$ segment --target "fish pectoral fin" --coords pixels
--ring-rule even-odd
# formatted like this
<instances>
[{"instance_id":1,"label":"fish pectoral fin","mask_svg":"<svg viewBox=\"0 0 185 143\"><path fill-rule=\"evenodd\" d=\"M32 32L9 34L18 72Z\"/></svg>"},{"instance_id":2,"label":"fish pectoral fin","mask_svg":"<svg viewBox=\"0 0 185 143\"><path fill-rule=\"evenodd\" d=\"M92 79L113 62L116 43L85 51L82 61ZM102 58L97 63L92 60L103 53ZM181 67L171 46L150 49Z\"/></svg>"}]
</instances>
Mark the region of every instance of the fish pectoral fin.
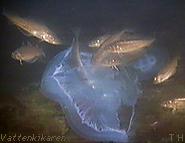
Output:
<instances>
[{"instance_id":1,"label":"fish pectoral fin","mask_svg":"<svg viewBox=\"0 0 185 143\"><path fill-rule=\"evenodd\" d=\"M112 68L118 71L119 71L121 70L117 67L119 66L113 65Z\"/></svg>"},{"instance_id":2,"label":"fish pectoral fin","mask_svg":"<svg viewBox=\"0 0 185 143\"><path fill-rule=\"evenodd\" d=\"M45 41L43 40L45 39L40 38L42 39L39 39L39 41L40 43Z\"/></svg>"},{"instance_id":3,"label":"fish pectoral fin","mask_svg":"<svg viewBox=\"0 0 185 143\"><path fill-rule=\"evenodd\" d=\"M175 114L176 112L176 108L173 108L172 110L172 114Z\"/></svg>"},{"instance_id":4,"label":"fish pectoral fin","mask_svg":"<svg viewBox=\"0 0 185 143\"><path fill-rule=\"evenodd\" d=\"M26 36L33 36L28 32L19 27L16 28L19 29L21 32L22 33Z\"/></svg>"},{"instance_id":5,"label":"fish pectoral fin","mask_svg":"<svg viewBox=\"0 0 185 143\"><path fill-rule=\"evenodd\" d=\"M21 66L22 64L23 66L23 63L21 59L19 61Z\"/></svg>"},{"instance_id":6,"label":"fish pectoral fin","mask_svg":"<svg viewBox=\"0 0 185 143\"><path fill-rule=\"evenodd\" d=\"M26 60L26 62L31 63L32 63L36 62L39 58L40 57L36 57L30 60Z\"/></svg>"},{"instance_id":7,"label":"fish pectoral fin","mask_svg":"<svg viewBox=\"0 0 185 143\"><path fill-rule=\"evenodd\" d=\"M42 57L45 58L46 58L46 56L45 52L42 52Z\"/></svg>"}]
</instances>

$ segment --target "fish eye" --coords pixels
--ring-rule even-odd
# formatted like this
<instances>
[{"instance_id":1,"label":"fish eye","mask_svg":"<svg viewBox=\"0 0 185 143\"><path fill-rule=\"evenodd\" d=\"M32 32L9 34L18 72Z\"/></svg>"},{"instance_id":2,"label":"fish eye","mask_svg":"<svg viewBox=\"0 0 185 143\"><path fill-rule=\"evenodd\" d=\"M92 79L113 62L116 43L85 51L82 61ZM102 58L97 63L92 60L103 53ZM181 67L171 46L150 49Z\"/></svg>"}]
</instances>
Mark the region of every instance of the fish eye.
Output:
<instances>
[{"instance_id":1,"label":"fish eye","mask_svg":"<svg viewBox=\"0 0 185 143\"><path fill-rule=\"evenodd\" d=\"M33 31L33 34L36 35L37 33L37 31Z\"/></svg>"},{"instance_id":2,"label":"fish eye","mask_svg":"<svg viewBox=\"0 0 185 143\"><path fill-rule=\"evenodd\" d=\"M20 54L22 53L16 52L15 51L15 55L16 59L21 59L23 56Z\"/></svg>"},{"instance_id":3,"label":"fish eye","mask_svg":"<svg viewBox=\"0 0 185 143\"><path fill-rule=\"evenodd\" d=\"M156 81L160 82L161 78L160 76L157 76L153 79Z\"/></svg>"},{"instance_id":4,"label":"fish eye","mask_svg":"<svg viewBox=\"0 0 185 143\"><path fill-rule=\"evenodd\" d=\"M50 35L49 34L44 32L42 36L42 37L45 41L49 41L50 39Z\"/></svg>"}]
</instances>

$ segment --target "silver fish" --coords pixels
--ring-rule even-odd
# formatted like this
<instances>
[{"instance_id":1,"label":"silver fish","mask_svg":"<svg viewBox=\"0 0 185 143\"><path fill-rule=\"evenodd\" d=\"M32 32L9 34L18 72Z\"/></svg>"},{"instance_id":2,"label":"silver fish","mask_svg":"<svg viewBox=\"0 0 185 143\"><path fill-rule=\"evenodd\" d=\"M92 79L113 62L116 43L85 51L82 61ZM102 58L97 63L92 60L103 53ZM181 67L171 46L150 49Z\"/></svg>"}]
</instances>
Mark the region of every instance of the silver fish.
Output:
<instances>
[{"instance_id":1,"label":"silver fish","mask_svg":"<svg viewBox=\"0 0 185 143\"><path fill-rule=\"evenodd\" d=\"M30 63L34 63L35 62L42 57L45 57L45 54L43 50L36 45L30 44L32 43L27 42L25 45L23 42L22 46L14 51L11 56L12 56L12 58L19 61L22 66L23 62L22 64L23 61Z\"/></svg>"},{"instance_id":2,"label":"silver fish","mask_svg":"<svg viewBox=\"0 0 185 143\"><path fill-rule=\"evenodd\" d=\"M109 38L105 40L105 41L93 56L92 61L93 64L99 64L101 60L105 58L106 56L107 58L107 56L110 52L106 50L106 46L116 41L120 40L121 37L125 31L124 30L120 32L110 36Z\"/></svg>"},{"instance_id":3,"label":"silver fish","mask_svg":"<svg viewBox=\"0 0 185 143\"><path fill-rule=\"evenodd\" d=\"M116 54L110 54L112 55L103 56L105 57L101 59L100 58L98 62L99 64L97 65L100 65L104 67L111 67L117 70L119 70L117 66L119 66L121 63L121 59L120 55Z\"/></svg>"},{"instance_id":4,"label":"silver fish","mask_svg":"<svg viewBox=\"0 0 185 143\"><path fill-rule=\"evenodd\" d=\"M172 59L165 67L161 69L157 75L157 76L154 77L153 84L159 84L164 82L176 73L176 69L178 65L178 57L176 57Z\"/></svg>"},{"instance_id":5,"label":"silver fish","mask_svg":"<svg viewBox=\"0 0 185 143\"><path fill-rule=\"evenodd\" d=\"M175 98L177 99L168 100L161 103L161 106L168 109L171 109L173 113L178 112L180 112L185 111L185 98Z\"/></svg>"},{"instance_id":6,"label":"silver fish","mask_svg":"<svg viewBox=\"0 0 185 143\"><path fill-rule=\"evenodd\" d=\"M123 67L131 63L141 57L141 56L146 52L140 49L139 50L126 54L119 53L121 54L107 52L103 54L101 59L100 57L97 61L96 59L96 64L106 67L112 67L116 69L118 69L118 65L119 66Z\"/></svg>"},{"instance_id":7,"label":"silver fish","mask_svg":"<svg viewBox=\"0 0 185 143\"><path fill-rule=\"evenodd\" d=\"M154 39L150 39L152 40L129 40L127 41L123 40L117 41L112 43L106 47L107 50L113 53L128 53L133 52L137 50L142 49L149 47L151 47L149 46L153 43Z\"/></svg>"},{"instance_id":8,"label":"silver fish","mask_svg":"<svg viewBox=\"0 0 185 143\"><path fill-rule=\"evenodd\" d=\"M40 24L39 23L29 19L19 17L19 16L13 14L7 13L4 12L3 15L5 16L14 24L19 28L25 32L29 33L31 35L51 44L57 45L61 44L61 40L57 38L57 37L47 26Z\"/></svg>"},{"instance_id":9,"label":"silver fish","mask_svg":"<svg viewBox=\"0 0 185 143\"><path fill-rule=\"evenodd\" d=\"M123 39L128 40L129 38L134 36L134 35L133 31L126 29L125 29L120 32L112 34L107 34L99 36L91 41L89 42L88 46L91 47L98 48L102 47L100 48L104 47L109 44L115 41Z\"/></svg>"},{"instance_id":10,"label":"silver fish","mask_svg":"<svg viewBox=\"0 0 185 143\"><path fill-rule=\"evenodd\" d=\"M116 33L112 35L107 39L105 41L97 51L94 55L92 60L94 64L99 63L100 60L101 62L101 59L104 59L104 55L107 55L107 53L123 54L127 54L133 52L140 51L141 49L143 50L147 47L151 47L149 46L153 43L154 39L149 39L143 40L141 39L137 40L133 40L133 38L136 39L136 35L135 37L132 33L125 30L122 31L118 33Z\"/></svg>"},{"instance_id":11,"label":"silver fish","mask_svg":"<svg viewBox=\"0 0 185 143\"><path fill-rule=\"evenodd\" d=\"M101 43L105 42L105 40L109 38L111 35L107 34L105 35L103 35L96 38L89 42L88 46L94 48L98 48L103 44Z\"/></svg>"},{"instance_id":12,"label":"silver fish","mask_svg":"<svg viewBox=\"0 0 185 143\"><path fill-rule=\"evenodd\" d=\"M137 59L145 53L145 51L143 47L147 45L147 44L140 46L142 47L137 46L133 48L134 47L129 47L129 46L125 48L126 49L119 52L116 52L111 49L111 47L108 48L110 49L106 49L107 47L100 49L95 54L92 60L93 63L99 65L110 67L114 67L120 65L123 67ZM139 41L142 42L144 41ZM149 42L148 43L149 45ZM130 50L131 49L133 50Z\"/></svg>"}]
</instances>

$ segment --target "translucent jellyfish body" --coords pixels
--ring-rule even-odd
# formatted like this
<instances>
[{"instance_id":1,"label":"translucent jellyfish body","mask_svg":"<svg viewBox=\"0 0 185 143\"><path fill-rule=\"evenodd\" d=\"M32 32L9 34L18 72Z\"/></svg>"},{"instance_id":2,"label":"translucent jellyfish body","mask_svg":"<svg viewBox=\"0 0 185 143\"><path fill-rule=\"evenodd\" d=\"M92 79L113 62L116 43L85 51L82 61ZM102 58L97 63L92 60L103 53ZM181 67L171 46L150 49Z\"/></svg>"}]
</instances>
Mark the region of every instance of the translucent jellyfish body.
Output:
<instances>
[{"instance_id":1,"label":"translucent jellyfish body","mask_svg":"<svg viewBox=\"0 0 185 143\"><path fill-rule=\"evenodd\" d=\"M89 53L78 53L78 44L76 40L72 46L72 47L63 52L59 53L49 64L44 73L41 84L41 88L44 94L61 105L65 111L68 122L72 129L78 134L83 137L91 140L100 141L104 141L127 142L128 139L127 129L122 129L120 123L119 115L119 111L122 105L134 106L140 92L139 92L137 79L134 72L130 71L129 73L124 70L122 71L118 71L109 67L103 67L95 66L91 63L91 59L92 55Z\"/></svg>"}]
</instances>

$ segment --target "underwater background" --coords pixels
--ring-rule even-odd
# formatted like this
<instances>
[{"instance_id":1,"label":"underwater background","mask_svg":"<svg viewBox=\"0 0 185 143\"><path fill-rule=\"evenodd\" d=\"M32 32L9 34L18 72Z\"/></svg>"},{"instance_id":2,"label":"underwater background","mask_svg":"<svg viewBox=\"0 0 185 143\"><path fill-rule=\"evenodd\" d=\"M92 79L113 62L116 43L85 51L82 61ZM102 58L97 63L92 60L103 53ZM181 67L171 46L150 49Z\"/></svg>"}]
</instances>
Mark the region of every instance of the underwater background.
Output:
<instances>
[{"instance_id":1,"label":"underwater background","mask_svg":"<svg viewBox=\"0 0 185 143\"><path fill-rule=\"evenodd\" d=\"M37 39L28 37L23 34L1 14L0 17L0 105L0 134L6 134L10 135L19 134L28 135L33 134L60 135L65 137L64 142L73 142L75 143L82 142L86 143L91 142L76 135L69 127L61 107L56 103L43 96L40 91L40 82L47 65L50 60L58 53L64 50L70 46L73 37L72 30L75 28L81 28L80 38L80 42L86 42L99 35L114 31L118 31L125 28L132 29L140 33L153 36L159 40L159 49L168 51L171 56L175 53L181 54L176 75L166 83L156 87L149 82L144 83L143 96L138 100L137 105L134 125L135 133L129 142L171 142L169 134L174 134L173 142L177 141L177 136L185 134L185 110L184 112L174 114L161 108L160 103L165 100L177 97L185 97L185 61L184 57L185 51L185 1L166 0L162 1L158 0L93 0L89 1L85 0L20 0L13 1L9 0L2 0L0 3L2 13L4 10L13 12L23 17L30 18L45 24L51 28L65 43L59 46L55 46L42 42L38 43L44 48L47 56L45 60L41 62L37 62L33 64L24 64L22 66L16 61L11 58L11 53L16 49L20 47L23 41L31 40L33 42L37 42ZM158 124L153 126L154 121ZM184 136L185 143L185 135Z\"/></svg>"}]
</instances>

